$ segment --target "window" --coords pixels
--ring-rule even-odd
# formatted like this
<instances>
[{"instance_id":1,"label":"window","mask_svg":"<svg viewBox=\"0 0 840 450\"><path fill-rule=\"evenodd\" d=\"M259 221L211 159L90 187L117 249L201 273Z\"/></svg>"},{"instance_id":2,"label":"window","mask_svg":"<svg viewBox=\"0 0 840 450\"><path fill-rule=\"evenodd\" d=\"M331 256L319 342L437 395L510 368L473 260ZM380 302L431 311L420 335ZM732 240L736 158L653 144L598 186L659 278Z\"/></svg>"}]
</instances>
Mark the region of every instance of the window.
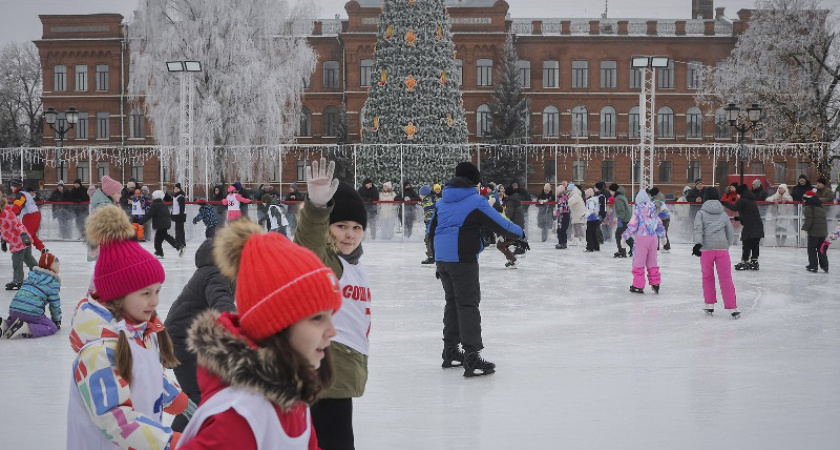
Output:
<instances>
[{"instance_id":1,"label":"window","mask_svg":"<svg viewBox=\"0 0 840 450\"><path fill-rule=\"evenodd\" d=\"M632 162L631 168L633 176L634 179L639 183L641 183L642 179L642 166L639 160Z\"/></svg>"},{"instance_id":2,"label":"window","mask_svg":"<svg viewBox=\"0 0 840 450\"><path fill-rule=\"evenodd\" d=\"M337 108L332 106L328 106L324 111L323 116L323 123L324 127L323 132L323 136L335 136L336 131L339 124L339 112Z\"/></svg>"},{"instance_id":3,"label":"window","mask_svg":"<svg viewBox=\"0 0 840 450\"><path fill-rule=\"evenodd\" d=\"M729 170L729 161L718 161L715 170L715 177L717 180L726 181L728 184ZM692 184L697 178L689 180Z\"/></svg>"},{"instance_id":4,"label":"window","mask_svg":"<svg viewBox=\"0 0 840 450\"><path fill-rule=\"evenodd\" d=\"M674 138L674 114L672 108L665 106L660 108L657 114L657 122L656 131L657 137L664 138Z\"/></svg>"},{"instance_id":5,"label":"window","mask_svg":"<svg viewBox=\"0 0 840 450\"><path fill-rule=\"evenodd\" d=\"M723 60L716 62L715 73L715 83L720 85L721 78L728 68L727 62Z\"/></svg>"},{"instance_id":6,"label":"window","mask_svg":"<svg viewBox=\"0 0 840 450\"><path fill-rule=\"evenodd\" d=\"M104 176L109 176L110 174L110 164L107 162L98 162L97 165L97 179L101 182Z\"/></svg>"},{"instance_id":7,"label":"window","mask_svg":"<svg viewBox=\"0 0 840 450\"><path fill-rule=\"evenodd\" d=\"M305 181L305 173L307 162L308 161L303 160L299 160L297 161L296 170L296 174L297 180L298 182Z\"/></svg>"},{"instance_id":8,"label":"window","mask_svg":"<svg viewBox=\"0 0 840 450\"><path fill-rule=\"evenodd\" d=\"M325 61L323 64L323 88L339 88L339 63L336 61Z\"/></svg>"},{"instance_id":9,"label":"window","mask_svg":"<svg viewBox=\"0 0 840 450\"><path fill-rule=\"evenodd\" d=\"M129 116L130 134L130 138L141 139L145 138L145 119L142 110L138 107L134 107L131 111Z\"/></svg>"},{"instance_id":10,"label":"window","mask_svg":"<svg viewBox=\"0 0 840 450\"><path fill-rule=\"evenodd\" d=\"M57 117L55 122L53 134L54 134L54 139L61 139L57 130L62 129L66 130L67 128L67 121L65 115L60 115L62 116Z\"/></svg>"},{"instance_id":11,"label":"window","mask_svg":"<svg viewBox=\"0 0 840 450\"><path fill-rule=\"evenodd\" d=\"M134 178L138 182L143 182L144 163L138 162L132 162L131 165L131 178ZM133 194L133 192L129 194Z\"/></svg>"},{"instance_id":12,"label":"window","mask_svg":"<svg viewBox=\"0 0 840 450\"><path fill-rule=\"evenodd\" d=\"M571 138L588 138L588 113L586 108L579 105L572 110L572 123Z\"/></svg>"},{"instance_id":13,"label":"window","mask_svg":"<svg viewBox=\"0 0 840 450\"><path fill-rule=\"evenodd\" d=\"M687 127L686 132L686 137L694 139L695 138L702 138L702 111L697 107L692 107L688 109L686 116Z\"/></svg>"},{"instance_id":14,"label":"window","mask_svg":"<svg viewBox=\"0 0 840 450\"><path fill-rule=\"evenodd\" d=\"M559 136L559 117L560 115L557 107L549 105L543 111L543 128L542 133L544 138L555 138Z\"/></svg>"},{"instance_id":15,"label":"window","mask_svg":"<svg viewBox=\"0 0 840 450\"><path fill-rule=\"evenodd\" d=\"M643 74L642 69L631 68L630 79L630 89L641 89L643 81Z\"/></svg>"},{"instance_id":16,"label":"window","mask_svg":"<svg viewBox=\"0 0 840 450\"><path fill-rule=\"evenodd\" d=\"M373 59L363 59L361 61L360 86L366 87L371 85L371 81L373 69Z\"/></svg>"},{"instance_id":17,"label":"window","mask_svg":"<svg viewBox=\"0 0 840 450\"><path fill-rule=\"evenodd\" d=\"M763 125L759 124L755 129L754 127L751 131L752 136L753 140L762 140L766 139L766 135L767 135L766 129Z\"/></svg>"},{"instance_id":18,"label":"window","mask_svg":"<svg viewBox=\"0 0 840 450\"><path fill-rule=\"evenodd\" d=\"M491 59L479 59L477 62L477 86L492 86L492 75L493 63Z\"/></svg>"},{"instance_id":19,"label":"window","mask_svg":"<svg viewBox=\"0 0 840 450\"><path fill-rule=\"evenodd\" d=\"M811 163L809 162L797 162L796 165L797 176L805 174L809 179L813 178L811 176Z\"/></svg>"},{"instance_id":20,"label":"window","mask_svg":"<svg viewBox=\"0 0 840 450\"><path fill-rule=\"evenodd\" d=\"M610 106L605 106L600 113L600 138L616 138L616 112L614 108Z\"/></svg>"},{"instance_id":21,"label":"window","mask_svg":"<svg viewBox=\"0 0 840 450\"><path fill-rule=\"evenodd\" d=\"M751 174L763 174L765 173L764 168L765 170L764 164L763 162L753 161L750 165Z\"/></svg>"},{"instance_id":22,"label":"window","mask_svg":"<svg viewBox=\"0 0 840 450\"><path fill-rule=\"evenodd\" d=\"M640 132L641 126L640 122L639 107L634 105L631 109L628 115L629 121L629 138L640 138Z\"/></svg>"},{"instance_id":23,"label":"window","mask_svg":"<svg viewBox=\"0 0 840 450\"><path fill-rule=\"evenodd\" d=\"M108 65L96 65L96 91L107 91L109 88L109 69Z\"/></svg>"},{"instance_id":24,"label":"window","mask_svg":"<svg viewBox=\"0 0 840 450\"><path fill-rule=\"evenodd\" d=\"M68 168L65 161L58 161L56 164L56 179L61 181L68 180L69 182L68 173Z\"/></svg>"},{"instance_id":25,"label":"window","mask_svg":"<svg viewBox=\"0 0 840 450\"><path fill-rule=\"evenodd\" d=\"M161 183L166 182L170 180L170 165L165 165L159 164L159 172L161 175Z\"/></svg>"},{"instance_id":26,"label":"window","mask_svg":"<svg viewBox=\"0 0 840 450\"><path fill-rule=\"evenodd\" d=\"M76 139L88 139L89 137L88 131L89 127L89 121L87 112L79 112L77 115L77 123L74 127L76 135Z\"/></svg>"},{"instance_id":27,"label":"window","mask_svg":"<svg viewBox=\"0 0 840 450\"><path fill-rule=\"evenodd\" d=\"M311 112L308 107L304 106L301 110L299 131L297 136L311 136Z\"/></svg>"},{"instance_id":28,"label":"window","mask_svg":"<svg viewBox=\"0 0 840 450\"><path fill-rule=\"evenodd\" d=\"M701 84L702 70L702 62L698 61L689 61L687 65L687 88L693 90L699 89Z\"/></svg>"},{"instance_id":29,"label":"window","mask_svg":"<svg viewBox=\"0 0 840 450\"><path fill-rule=\"evenodd\" d=\"M659 172L658 181L661 183L672 183L672 161L659 161Z\"/></svg>"},{"instance_id":30,"label":"window","mask_svg":"<svg viewBox=\"0 0 840 450\"><path fill-rule=\"evenodd\" d=\"M67 77L67 67L64 65L55 65L54 68L54 91L67 91L66 75Z\"/></svg>"},{"instance_id":31,"label":"window","mask_svg":"<svg viewBox=\"0 0 840 450\"><path fill-rule=\"evenodd\" d=\"M555 182L556 174L556 167L554 159L544 159L544 182L551 183Z\"/></svg>"},{"instance_id":32,"label":"window","mask_svg":"<svg viewBox=\"0 0 840 450\"><path fill-rule=\"evenodd\" d=\"M476 136L485 136L489 135L492 122L491 109L487 104L482 104L477 108L476 115Z\"/></svg>"},{"instance_id":33,"label":"window","mask_svg":"<svg viewBox=\"0 0 840 450\"><path fill-rule=\"evenodd\" d=\"M577 183L584 182L586 178L586 169L587 161L583 160L577 160L573 162L573 181Z\"/></svg>"},{"instance_id":34,"label":"window","mask_svg":"<svg viewBox=\"0 0 840 450\"><path fill-rule=\"evenodd\" d=\"M304 89L309 89L311 86L311 78L308 76L303 78L303 85Z\"/></svg>"},{"instance_id":35,"label":"window","mask_svg":"<svg viewBox=\"0 0 840 450\"><path fill-rule=\"evenodd\" d=\"M572 88L588 88L588 61L572 61Z\"/></svg>"},{"instance_id":36,"label":"window","mask_svg":"<svg viewBox=\"0 0 840 450\"><path fill-rule=\"evenodd\" d=\"M614 161L608 160L603 160L601 167L601 179L607 182L611 182L614 181Z\"/></svg>"},{"instance_id":37,"label":"window","mask_svg":"<svg viewBox=\"0 0 840 450\"><path fill-rule=\"evenodd\" d=\"M108 139L110 135L109 132L109 112L96 112L97 124L97 139Z\"/></svg>"},{"instance_id":38,"label":"window","mask_svg":"<svg viewBox=\"0 0 840 450\"><path fill-rule=\"evenodd\" d=\"M88 91L88 67L85 65L75 65L75 91Z\"/></svg>"},{"instance_id":39,"label":"window","mask_svg":"<svg viewBox=\"0 0 840 450\"><path fill-rule=\"evenodd\" d=\"M559 61L544 61L543 66L543 88L559 88L559 77L560 73L559 66Z\"/></svg>"},{"instance_id":40,"label":"window","mask_svg":"<svg viewBox=\"0 0 840 450\"><path fill-rule=\"evenodd\" d=\"M658 76L658 88L673 89L674 87L674 62L670 60L668 66L663 68L658 69L657 78Z\"/></svg>"},{"instance_id":41,"label":"window","mask_svg":"<svg viewBox=\"0 0 840 450\"><path fill-rule=\"evenodd\" d=\"M600 87L603 89L612 89L616 88L616 79L617 65L616 61L601 61L601 82Z\"/></svg>"},{"instance_id":42,"label":"window","mask_svg":"<svg viewBox=\"0 0 840 450\"><path fill-rule=\"evenodd\" d=\"M463 60L461 59L456 59L455 62L455 72L452 77L456 80L458 85L461 86L463 85Z\"/></svg>"},{"instance_id":43,"label":"window","mask_svg":"<svg viewBox=\"0 0 840 450\"><path fill-rule=\"evenodd\" d=\"M696 180L701 178L701 170L700 161L689 161L687 169L687 178L688 182L692 183Z\"/></svg>"},{"instance_id":44,"label":"window","mask_svg":"<svg viewBox=\"0 0 840 450\"><path fill-rule=\"evenodd\" d=\"M715 111L715 138L720 139L726 139L731 137L731 128L726 117L726 113L723 108L720 108Z\"/></svg>"},{"instance_id":45,"label":"window","mask_svg":"<svg viewBox=\"0 0 840 450\"><path fill-rule=\"evenodd\" d=\"M774 181L776 184L785 183L786 177L786 161L778 161L773 163L774 165Z\"/></svg>"},{"instance_id":46,"label":"window","mask_svg":"<svg viewBox=\"0 0 840 450\"><path fill-rule=\"evenodd\" d=\"M531 65L530 61L520 60L516 62L516 68L521 88L531 88Z\"/></svg>"},{"instance_id":47,"label":"window","mask_svg":"<svg viewBox=\"0 0 840 450\"><path fill-rule=\"evenodd\" d=\"M76 167L76 178L81 179L82 183L82 186L89 184L89 167L87 161L78 161Z\"/></svg>"}]
</instances>

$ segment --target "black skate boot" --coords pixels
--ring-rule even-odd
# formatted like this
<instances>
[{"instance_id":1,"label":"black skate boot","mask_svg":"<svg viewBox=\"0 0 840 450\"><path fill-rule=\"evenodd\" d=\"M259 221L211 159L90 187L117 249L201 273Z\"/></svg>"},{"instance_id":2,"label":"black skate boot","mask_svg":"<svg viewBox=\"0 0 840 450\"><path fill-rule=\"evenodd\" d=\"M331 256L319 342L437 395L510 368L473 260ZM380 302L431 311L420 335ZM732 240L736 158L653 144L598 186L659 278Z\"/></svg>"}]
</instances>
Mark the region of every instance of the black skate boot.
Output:
<instances>
[{"instance_id":1,"label":"black skate boot","mask_svg":"<svg viewBox=\"0 0 840 450\"><path fill-rule=\"evenodd\" d=\"M621 249L615 253L614 252L614 257L617 258L625 258L627 257L627 253L625 249L623 248Z\"/></svg>"},{"instance_id":2,"label":"black skate boot","mask_svg":"<svg viewBox=\"0 0 840 450\"><path fill-rule=\"evenodd\" d=\"M424 265L435 264L435 258L431 257L426 257L428 258L424 260L420 263Z\"/></svg>"},{"instance_id":3,"label":"black skate boot","mask_svg":"<svg viewBox=\"0 0 840 450\"><path fill-rule=\"evenodd\" d=\"M645 291L641 288L638 288L634 286L631 285L629 291L630 289L630 292L643 294L644 292Z\"/></svg>"},{"instance_id":4,"label":"black skate boot","mask_svg":"<svg viewBox=\"0 0 840 450\"><path fill-rule=\"evenodd\" d=\"M830 272L829 271L829 267L827 266L823 267L822 270L826 273Z\"/></svg>"},{"instance_id":5,"label":"black skate boot","mask_svg":"<svg viewBox=\"0 0 840 450\"><path fill-rule=\"evenodd\" d=\"M752 270L759 270L759 264L757 259L751 259L750 263L749 264L749 269Z\"/></svg>"},{"instance_id":6,"label":"black skate boot","mask_svg":"<svg viewBox=\"0 0 840 450\"><path fill-rule=\"evenodd\" d=\"M818 272L818 267L806 266L806 270L807 270L814 273ZM9 289L7 284L7 290Z\"/></svg>"},{"instance_id":7,"label":"black skate boot","mask_svg":"<svg viewBox=\"0 0 840 450\"><path fill-rule=\"evenodd\" d=\"M660 286L660 285L656 284L658 285L651 285L651 286L653 290L656 294L659 294Z\"/></svg>"},{"instance_id":8,"label":"black skate boot","mask_svg":"<svg viewBox=\"0 0 840 450\"><path fill-rule=\"evenodd\" d=\"M670 243L667 243L662 249L665 251L670 251L671 249Z\"/></svg>"},{"instance_id":9,"label":"black skate boot","mask_svg":"<svg viewBox=\"0 0 840 450\"><path fill-rule=\"evenodd\" d=\"M741 262L737 264L734 266L735 270L741 271L750 269L750 265L749 262L745 261L741 261Z\"/></svg>"},{"instance_id":10,"label":"black skate boot","mask_svg":"<svg viewBox=\"0 0 840 450\"><path fill-rule=\"evenodd\" d=\"M738 308L733 308L731 312L731 315L733 319L739 319L740 316L740 312L736 309Z\"/></svg>"},{"instance_id":11,"label":"black skate boot","mask_svg":"<svg viewBox=\"0 0 840 450\"><path fill-rule=\"evenodd\" d=\"M479 352L471 352L465 353L463 362L464 370L463 377L473 377L487 375L491 374L495 372L495 364L487 361L480 357ZM475 372L479 370L479 374Z\"/></svg>"},{"instance_id":12,"label":"black skate boot","mask_svg":"<svg viewBox=\"0 0 840 450\"><path fill-rule=\"evenodd\" d=\"M22 328L25 323L18 318L11 324L10 324L8 328L3 335L4 338L9 339Z\"/></svg>"},{"instance_id":13,"label":"black skate boot","mask_svg":"<svg viewBox=\"0 0 840 450\"><path fill-rule=\"evenodd\" d=\"M555 249L567 249L567 245L565 244L556 244L555 247Z\"/></svg>"},{"instance_id":14,"label":"black skate boot","mask_svg":"<svg viewBox=\"0 0 840 450\"><path fill-rule=\"evenodd\" d=\"M5 287L6 290L18 290L21 288L22 284L23 283L17 283L13 281L6 284Z\"/></svg>"},{"instance_id":15,"label":"black skate boot","mask_svg":"<svg viewBox=\"0 0 840 450\"><path fill-rule=\"evenodd\" d=\"M515 269L517 268L516 261L508 261L505 263L505 267L508 268Z\"/></svg>"},{"instance_id":16,"label":"black skate boot","mask_svg":"<svg viewBox=\"0 0 840 450\"><path fill-rule=\"evenodd\" d=\"M454 346L446 346L443 351L442 355L443 361L441 367L444 368L462 367L464 362L464 352L456 345Z\"/></svg>"},{"instance_id":17,"label":"black skate boot","mask_svg":"<svg viewBox=\"0 0 840 450\"><path fill-rule=\"evenodd\" d=\"M714 311L714 304L711 304L705 303L703 309L708 315L713 315Z\"/></svg>"}]
</instances>

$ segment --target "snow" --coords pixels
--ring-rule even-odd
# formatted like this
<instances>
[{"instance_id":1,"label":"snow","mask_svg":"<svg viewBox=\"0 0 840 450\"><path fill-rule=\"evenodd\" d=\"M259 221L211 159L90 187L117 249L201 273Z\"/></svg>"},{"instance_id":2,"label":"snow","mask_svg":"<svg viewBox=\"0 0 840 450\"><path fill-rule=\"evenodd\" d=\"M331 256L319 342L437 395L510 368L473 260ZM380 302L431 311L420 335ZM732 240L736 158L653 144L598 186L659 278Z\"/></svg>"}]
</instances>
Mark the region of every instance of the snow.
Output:
<instances>
[{"instance_id":1,"label":"snow","mask_svg":"<svg viewBox=\"0 0 840 450\"><path fill-rule=\"evenodd\" d=\"M805 249L762 247L760 272L734 272L741 319L736 321L720 310L710 317L703 313L698 259L690 255L690 245L677 243L670 253L659 255L664 280L662 294L629 294L630 260L615 260L609 242L597 254L585 254L579 246L556 251L551 242L535 243L517 270L504 269L502 254L491 248L482 255L481 267L484 356L499 366L496 375L466 380L459 369L440 369L443 292L431 268L421 267L422 243L365 243L364 261L373 285L370 375L365 396L354 401L356 444L358 449L526 449L549 448L596 449L749 449L835 449L840 435L840 389L836 380L840 369L840 304L836 293L840 287L837 273L807 273ZM72 354L68 339L73 307L81 299L93 270L79 242L47 242L62 261L64 327L55 337L0 342L3 448L63 448ZM159 311L163 316L192 273L196 236L183 260L170 251L164 261L167 275ZM7 279L12 271L8 253L0 259L0 271ZM0 290L0 307L5 314L13 293ZM734 261L741 249L731 248Z\"/></svg>"}]
</instances>

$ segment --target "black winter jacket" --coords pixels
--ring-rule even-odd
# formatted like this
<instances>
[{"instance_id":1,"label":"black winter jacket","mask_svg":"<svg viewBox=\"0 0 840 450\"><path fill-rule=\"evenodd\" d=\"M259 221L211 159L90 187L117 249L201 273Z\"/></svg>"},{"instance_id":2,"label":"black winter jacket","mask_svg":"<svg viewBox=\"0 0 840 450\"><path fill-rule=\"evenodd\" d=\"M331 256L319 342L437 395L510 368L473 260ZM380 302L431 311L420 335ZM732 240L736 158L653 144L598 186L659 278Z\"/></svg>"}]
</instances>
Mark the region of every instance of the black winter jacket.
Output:
<instances>
[{"instance_id":1,"label":"black winter jacket","mask_svg":"<svg viewBox=\"0 0 840 450\"><path fill-rule=\"evenodd\" d=\"M724 207L728 209L739 213L739 219L742 225L741 241L752 239L763 238L764 234L763 222L757 205L752 194L751 190L747 189L742 192L740 197L734 205L727 202L721 202Z\"/></svg>"},{"instance_id":2,"label":"black winter jacket","mask_svg":"<svg viewBox=\"0 0 840 450\"><path fill-rule=\"evenodd\" d=\"M157 230L168 229L171 227L171 217L169 208L161 199L154 199L142 223L140 224L144 224L150 220L152 220L153 227Z\"/></svg>"},{"instance_id":3,"label":"black winter jacket","mask_svg":"<svg viewBox=\"0 0 840 450\"><path fill-rule=\"evenodd\" d=\"M180 210L180 214L176 215L171 213L171 220L174 222L179 222L183 223L186 222L186 203L185 196L181 193L173 199L173 202L178 202Z\"/></svg>"}]
</instances>

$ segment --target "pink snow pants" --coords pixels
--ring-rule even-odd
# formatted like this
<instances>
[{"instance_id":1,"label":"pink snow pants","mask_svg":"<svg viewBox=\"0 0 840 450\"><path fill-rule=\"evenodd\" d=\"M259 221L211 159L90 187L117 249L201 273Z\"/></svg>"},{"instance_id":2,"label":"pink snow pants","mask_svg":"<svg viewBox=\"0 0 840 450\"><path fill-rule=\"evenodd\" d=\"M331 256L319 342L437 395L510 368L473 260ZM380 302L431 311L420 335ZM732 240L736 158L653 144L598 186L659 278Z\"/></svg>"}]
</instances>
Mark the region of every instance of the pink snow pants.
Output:
<instances>
[{"instance_id":1,"label":"pink snow pants","mask_svg":"<svg viewBox=\"0 0 840 450\"><path fill-rule=\"evenodd\" d=\"M242 214L241 215L241 211L235 210L229 210L227 214L227 218L228 222L232 222L240 218Z\"/></svg>"},{"instance_id":2,"label":"pink snow pants","mask_svg":"<svg viewBox=\"0 0 840 450\"><path fill-rule=\"evenodd\" d=\"M657 250L658 238L654 236L639 235L634 238L632 269L633 277L633 286L641 289L645 287L645 281L644 276L646 267L648 274L648 280L651 285L660 285L661 279L657 259Z\"/></svg>"},{"instance_id":3,"label":"pink snow pants","mask_svg":"<svg viewBox=\"0 0 840 450\"><path fill-rule=\"evenodd\" d=\"M701 250L701 257L702 282L705 304L716 304L716 298L715 277L714 272L716 268L725 309L733 309L737 307L736 302L736 295L733 280L732 282L731 262L728 250Z\"/></svg>"}]
</instances>

